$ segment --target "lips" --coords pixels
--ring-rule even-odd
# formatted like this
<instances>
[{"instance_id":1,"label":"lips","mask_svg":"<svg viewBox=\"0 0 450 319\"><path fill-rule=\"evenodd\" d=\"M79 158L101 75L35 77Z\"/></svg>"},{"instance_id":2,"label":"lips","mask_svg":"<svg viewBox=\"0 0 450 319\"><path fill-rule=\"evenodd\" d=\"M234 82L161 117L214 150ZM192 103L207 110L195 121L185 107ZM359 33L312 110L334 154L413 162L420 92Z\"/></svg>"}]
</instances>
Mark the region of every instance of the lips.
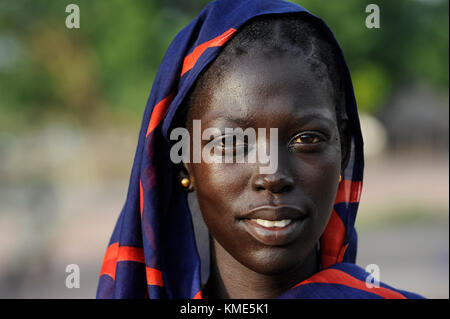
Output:
<instances>
[{"instance_id":1,"label":"lips","mask_svg":"<svg viewBox=\"0 0 450 319\"><path fill-rule=\"evenodd\" d=\"M298 208L294 206L286 205L275 206L267 205L263 205L265 206L260 206L253 209L238 218L245 219L262 219L272 221L287 219L302 219L308 215L305 212Z\"/></svg>"},{"instance_id":2,"label":"lips","mask_svg":"<svg viewBox=\"0 0 450 319\"><path fill-rule=\"evenodd\" d=\"M251 210L238 218L240 220L243 227L252 237L264 245L273 246L277 246L286 245L295 240L300 235L308 215L302 210L294 206L282 205L284 206L268 206L260 206Z\"/></svg>"}]
</instances>

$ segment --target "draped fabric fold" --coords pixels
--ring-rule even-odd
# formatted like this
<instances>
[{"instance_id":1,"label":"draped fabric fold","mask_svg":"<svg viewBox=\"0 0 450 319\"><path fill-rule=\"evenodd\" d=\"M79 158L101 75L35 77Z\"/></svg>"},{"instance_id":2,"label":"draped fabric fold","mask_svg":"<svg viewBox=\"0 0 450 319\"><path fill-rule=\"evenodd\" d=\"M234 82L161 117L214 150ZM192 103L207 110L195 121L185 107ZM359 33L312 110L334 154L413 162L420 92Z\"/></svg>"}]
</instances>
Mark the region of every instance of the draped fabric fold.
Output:
<instances>
[{"instance_id":1,"label":"draped fabric fold","mask_svg":"<svg viewBox=\"0 0 450 319\"><path fill-rule=\"evenodd\" d=\"M199 15L177 35L167 50L157 74L145 109L125 203L118 219L105 254L97 292L97 298L201 298L201 259L197 249L192 218L185 193L175 184L176 170L170 159L169 130L178 108L200 73L220 52L221 47L230 39L241 26L253 17L269 14L296 13L310 15L304 8L289 2L278 0L216 0L205 7ZM350 161L342 177L331 218L320 240L322 270L283 294L280 298L408 298L416 295L398 290L383 284L378 288L368 289L365 284L366 272L354 264L356 259L357 237L354 224L362 188L363 170L363 144L350 74L340 50L340 69L345 89L346 109L352 130ZM331 31L321 19L313 16L319 25L325 29L331 40L339 47Z\"/></svg>"}]
</instances>

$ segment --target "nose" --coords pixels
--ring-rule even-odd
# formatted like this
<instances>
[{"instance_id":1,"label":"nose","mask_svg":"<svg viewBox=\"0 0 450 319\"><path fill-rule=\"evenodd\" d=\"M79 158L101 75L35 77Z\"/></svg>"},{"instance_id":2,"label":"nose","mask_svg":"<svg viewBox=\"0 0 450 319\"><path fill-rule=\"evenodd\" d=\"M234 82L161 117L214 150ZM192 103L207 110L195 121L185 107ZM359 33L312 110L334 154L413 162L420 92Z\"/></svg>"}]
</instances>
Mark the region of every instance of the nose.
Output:
<instances>
[{"instance_id":1,"label":"nose","mask_svg":"<svg viewBox=\"0 0 450 319\"><path fill-rule=\"evenodd\" d=\"M278 170L273 174L260 174L256 175L254 179L252 184L253 190L258 191L267 191L275 194L279 193L290 192L294 187L294 179L289 175L285 172Z\"/></svg>"}]
</instances>

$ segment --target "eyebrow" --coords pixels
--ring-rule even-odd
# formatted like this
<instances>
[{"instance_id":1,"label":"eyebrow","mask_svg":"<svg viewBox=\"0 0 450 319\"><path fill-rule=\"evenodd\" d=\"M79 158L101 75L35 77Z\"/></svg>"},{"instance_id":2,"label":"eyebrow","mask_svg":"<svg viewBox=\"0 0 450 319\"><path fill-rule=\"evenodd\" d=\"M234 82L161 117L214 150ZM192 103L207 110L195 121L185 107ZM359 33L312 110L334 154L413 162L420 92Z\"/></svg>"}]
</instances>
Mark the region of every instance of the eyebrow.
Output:
<instances>
[{"instance_id":1,"label":"eyebrow","mask_svg":"<svg viewBox=\"0 0 450 319\"><path fill-rule=\"evenodd\" d=\"M323 115L323 114L315 112L303 113L299 112L295 112L289 115L289 122L304 125L313 121L322 121L327 123L328 125L333 126L335 122L331 118ZM244 127L250 125L252 121L251 121L254 116L247 115L242 117L237 117L226 113L220 112L213 118L209 120L205 121L205 123L212 122L219 120L223 120L237 124Z\"/></svg>"},{"instance_id":2,"label":"eyebrow","mask_svg":"<svg viewBox=\"0 0 450 319\"><path fill-rule=\"evenodd\" d=\"M320 113L316 113L298 114L294 113L293 116L293 121L294 121L303 125L316 120L321 121L327 122L327 124L332 125L334 125L334 121L330 117L324 116L324 115Z\"/></svg>"},{"instance_id":3,"label":"eyebrow","mask_svg":"<svg viewBox=\"0 0 450 319\"><path fill-rule=\"evenodd\" d=\"M209 120L206 121L206 123L213 121L222 120L227 120L225 121L236 123L240 125L241 126L248 126L251 122L251 120L252 116L248 116L248 115L240 117L237 117L230 114L224 113L220 112L222 113L217 114L213 119Z\"/></svg>"}]
</instances>

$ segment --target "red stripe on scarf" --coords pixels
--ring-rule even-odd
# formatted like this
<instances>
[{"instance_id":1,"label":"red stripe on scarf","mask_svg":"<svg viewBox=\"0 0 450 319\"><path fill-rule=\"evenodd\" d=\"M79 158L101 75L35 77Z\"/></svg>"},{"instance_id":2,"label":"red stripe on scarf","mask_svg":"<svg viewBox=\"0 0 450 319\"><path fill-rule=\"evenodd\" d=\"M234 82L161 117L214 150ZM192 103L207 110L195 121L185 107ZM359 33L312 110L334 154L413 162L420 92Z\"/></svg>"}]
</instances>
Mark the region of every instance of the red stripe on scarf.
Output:
<instances>
[{"instance_id":1,"label":"red stripe on scarf","mask_svg":"<svg viewBox=\"0 0 450 319\"><path fill-rule=\"evenodd\" d=\"M157 285L162 287L163 285L162 275L161 271L158 270L154 268L148 267L146 267L146 273L147 281L147 285Z\"/></svg>"},{"instance_id":2,"label":"red stripe on scarf","mask_svg":"<svg viewBox=\"0 0 450 319\"><path fill-rule=\"evenodd\" d=\"M213 39L203 43L197 46L190 54L185 57L183 64L181 75L182 76L187 72L193 68L199 58L203 53L207 49L211 47L217 47L221 46L226 43L237 30L233 28L231 28L225 32L217 37Z\"/></svg>"},{"instance_id":3,"label":"red stripe on scarf","mask_svg":"<svg viewBox=\"0 0 450 319\"><path fill-rule=\"evenodd\" d=\"M342 247L339 252L339 254L337 258L337 262L339 263L342 262L346 251L349 245L349 243L348 243Z\"/></svg>"},{"instance_id":4,"label":"red stripe on scarf","mask_svg":"<svg viewBox=\"0 0 450 319\"><path fill-rule=\"evenodd\" d=\"M196 293L196 295L192 298L195 299L203 299L202 295L202 291L200 289L200 291Z\"/></svg>"},{"instance_id":5,"label":"red stripe on scarf","mask_svg":"<svg viewBox=\"0 0 450 319\"><path fill-rule=\"evenodd\" d=\"M144 252L143 248L139 248L128 246L119 246L119 243L112 243L108 248L106 252L102 268L100 275L109 275L114 281L115 275L117 262L124 261L130 261L139 262L145 264ZM150 267L146 267L146 276L148 285L154 285L163 286L162 274L159 270Z\"/></svg>"},{"instance_id":6,"label":"red stripe on scarf","mask_svg":"<svg viewBox=\"0 0 450 319\"><path fill-rule=\"evenodd\" d=\"M330 219L326 227L324 232L321 237L321 251L322 267L325 268L329 267L334 264L343 261L338 258L343 257L343 254L340 254L341 248L342 250L346 234L346 230L345 226L343 222L335 210L333 209Z\"/></svg>"},{"instance_id":7,"label":"red stripe on scarf","mask_svg":"<svg viewBox=\"0 0 450 319\"><path fill-rule=\"evenodd\" d=\"M117 261L132 261L136 262L145 263L144 251L143 248L139 248L128 246L120 246L119 249Z\"/></svg>"},{"instance_id":8,"label":"red stripe on scarf","mask_svg":"<svg viewBox=\"0 0 450 319\"><path fill-rule=\"evenodd\" d=\"M300 283L293 287L294 288L302 285L316 283L337 284L344 285L348 287L354 288L372 293L382 297L386 299L406 299L406 297L399 293L390 289L382 287L367 288L366 283L348 274L343 271L335 269L326 269L314 275L310 278Z\"/></svg>"},{"instance_id":9,"label":"red stripe on scarf","mask_svg":"<svg viewBox=\"0 0 450 319\"><path fill-rule=\"evenodd\" d=\"M344 180L339 183L337 194L335 200L335 204L344 203L342 202L354 203L359 202L362 186L362 182L360 181Z\"/></svg>"},{"instance_id":10,"label":"red stripe on scarf","mask_svg":"<svg viewBox=\"0 0 450 319\"><path fill-rule=\"evenodd\" d=\"M185 73L193 68L199 58L207 48L221 46L227 42L230 38L237 30L232 28L217 37L204 43L197 46L190 54L186 56L184 60L181 75L182 77ZM156 104L152 112L151 117L146 134L146 137L157 127L164 117L174 97L174 91L165 98Z\"/></svg>"},{"instance_id":11,"label":"red stripe on scarf","mask_svg":"<svg viewBox=\"0 0 450 319\"><path fill-rule=\"evenodd\" d=\"M145 263L144 253L143 248L139 248L128 246L119 246L118 242L112 244L107 248L104 259L100 275L109 275L114 281L117 263L117 262L122 261L132 261L136 262Z\"/></svg>"},{"instance_id":12,"label":"red stripe on scarf","mask_svg":"<svg viewBox=\"0 0 450 319\"><path fill-rule=\"evenodd\" d=\"M174 95L173 91L165 98L155 105L155 106L152 112L151 117L147 131L146 136L147 137L159 124L162 120L168 109L173 99Z\"/></svg>"},{"instance_id":13,"label":"red stripe on scarf","mask_svg":"<svg viewBox=\"0 0 450 319\"><path fill-rule=\"evenodd\" d=\"M346 250L348 246L348 244L344 246L344 243L346 235L346 228L344 223L341 219L337 212L333 209L330 219L321 238L321 255L322 267L326 268L342 261ZM362 181L343 180L339 184L334 205L341 203L359 203L362 186Z\"/></svg>"}]
</instances>

